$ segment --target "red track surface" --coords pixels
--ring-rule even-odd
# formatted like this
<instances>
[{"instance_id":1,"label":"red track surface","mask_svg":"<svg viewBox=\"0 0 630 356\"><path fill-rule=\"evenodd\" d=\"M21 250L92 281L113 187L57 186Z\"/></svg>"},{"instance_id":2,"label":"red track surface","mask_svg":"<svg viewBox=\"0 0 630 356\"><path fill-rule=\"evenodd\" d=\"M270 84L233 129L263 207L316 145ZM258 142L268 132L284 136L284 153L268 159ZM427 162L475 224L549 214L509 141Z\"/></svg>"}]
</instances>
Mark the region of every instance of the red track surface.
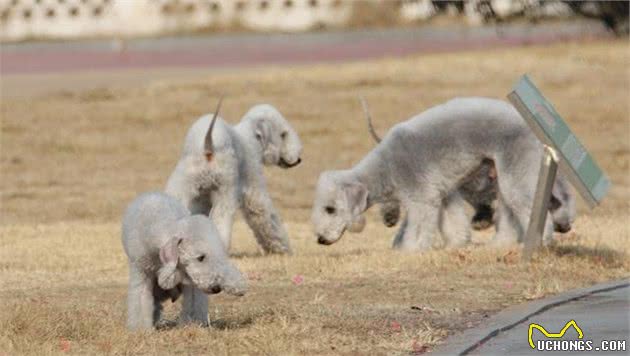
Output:
<instances>
[{"instance_id":1,"label":"red track surface","mask_svg":"<svg viewBox=\"0 0 630 356\"><path fill-rule=\"evenodd\" d=\"M87 48L79 44L73 45L55 44L43 47L23 48L16 46L10 50L3 50L0 54L0 74L38 73L135 68L168 67L193 67L220 68L265 65L340 61L434 52L489 48L530 44L543 44L568 40L585 39L605 36L603 32L589 33L566 33L550 31L533 35L526 32L522 34L513 34L501 37L495 34L490 36L460 35L432 38L428 36L391 36L351 36L347 38L339 34L318 34L319 39L303 41L297 36L279 40L268 41L268 37L260 37L261 41L251 40L239 40L239 36L234 36L234 41L225 41L191 43L187 46L165 46L160 43L160 39L150 40L156 42L144 48L135 48L132 41L128 49L121 51L110 50L108 42L100 42L100 48Z\"/></svg>"}]
</instances>

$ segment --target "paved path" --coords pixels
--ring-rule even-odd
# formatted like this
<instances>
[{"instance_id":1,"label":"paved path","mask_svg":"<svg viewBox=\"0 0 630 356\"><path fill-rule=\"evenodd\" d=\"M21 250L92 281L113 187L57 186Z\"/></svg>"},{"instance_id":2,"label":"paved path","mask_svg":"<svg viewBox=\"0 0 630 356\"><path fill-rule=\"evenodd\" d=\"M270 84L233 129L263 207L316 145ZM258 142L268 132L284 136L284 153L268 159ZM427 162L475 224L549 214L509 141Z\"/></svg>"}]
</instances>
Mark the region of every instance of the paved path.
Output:
<instances>
[{"instance_id":1,"label":"paved path","mask_svg":"<svg viewBox=\"0 0 630 356\"><path fill-rule=\"evenodd\" d=\"M569 354L592 355L630 355L630 279L599 285L585 289L573 291L554 297L511 308L501 313L480 327L448 339L443 346L435 350L435 354L492 355L560 355ZM528 333L531 323L535 323L545 328L548 333L559 333L570 320L574 320L583 333L583 338L579 340L577 330L569 327L562 338L557 339L545 337L540 330L532 329L532 340L537 348L537 340L569 343L568 340L581 341L592 341L592 350L584 352L570 352L554 351L544 352L532 349L529 344ZM612 347L625 350L603 352L603 349ZM603 340L619 340L619 343L602 343ZM578 344L586 348L586 343Z\"/></svg>"},{"instance_id":2,"label":"paved path","mask_svg":"<svg viewBox=\"0 0 630 356\"><path fill-rule=\"evenodd\" d=\"M0 74L27 74L78 71L98 71L112 69L181 67L192 68L220 68L278 64L329 62L405 55L415 53L488 48L529 44L542 44L570 40L607 37L611 35L598 22L575 21L562 23L552 23L534 26L525 24L511 24L498 27L433 27L309 33L299 34L220 34L204 36L173 37L129 40L124 43L107 40L13 44L2 44L0 54Z\"/></svg>"}]
</instances>

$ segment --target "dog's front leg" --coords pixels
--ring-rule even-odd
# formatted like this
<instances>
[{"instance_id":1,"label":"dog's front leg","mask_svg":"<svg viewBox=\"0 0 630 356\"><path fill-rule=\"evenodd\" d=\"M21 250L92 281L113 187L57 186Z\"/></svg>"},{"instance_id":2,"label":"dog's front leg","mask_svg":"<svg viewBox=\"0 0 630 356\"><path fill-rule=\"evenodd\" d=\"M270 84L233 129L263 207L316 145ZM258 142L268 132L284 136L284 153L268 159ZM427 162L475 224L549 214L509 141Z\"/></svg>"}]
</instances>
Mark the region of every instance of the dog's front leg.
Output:
<instances>
[{"instance_id":1,"label":"dog's front leg","mask_svg":"<svg viewBox=\"0 0 630 356\"><path fill-rule=\"evenodd\" d=\"M274 207L272 202L264 186L262 188L258 188L251 187L245 190L243 200L242 208L245 219L249 226L252 230L258 243L266 253L290 253L291 251L288 236L278 213Z\"/></svg>"},{"instance_id":2,"label":"dog's front leg","mask_svg":"<svg viewBox=\"0 0 630 356\"><path fill-rule=\"evenodd\" d=\"M208 326L208 295L195 287L190 285L183 286L183 294L182 309L180 319L183 323L191 323L198 324L202 326Z\"/></svg>"},{"instance_id":3,"label":"dog's front leg","mask_svg":"<svg viewBox=\"0 0 630 356\"><path fill-rule=\"evenodd\" d=\"M433 237L437 229L439 218L439 206L435 206L431 204L415 202L408 202L406 208L407 215L394 244L394 248L406 251L424 251L430 249L432 246Z\"/></svg>"},{"instance_id":4,"label":"dog's front leg","mask_svg":"<svg viewBox=\"0 0 630 356\"><path fill-rule=\"evenodd\" d=\"M129 271L128 306L127 325L129 329L135 330L146 329L151 329L158 320L156 318L159 314L157 310L160 306L156 304L153 294L153 281L135 266L130 265Z\"/></svg>"}]
</instances>

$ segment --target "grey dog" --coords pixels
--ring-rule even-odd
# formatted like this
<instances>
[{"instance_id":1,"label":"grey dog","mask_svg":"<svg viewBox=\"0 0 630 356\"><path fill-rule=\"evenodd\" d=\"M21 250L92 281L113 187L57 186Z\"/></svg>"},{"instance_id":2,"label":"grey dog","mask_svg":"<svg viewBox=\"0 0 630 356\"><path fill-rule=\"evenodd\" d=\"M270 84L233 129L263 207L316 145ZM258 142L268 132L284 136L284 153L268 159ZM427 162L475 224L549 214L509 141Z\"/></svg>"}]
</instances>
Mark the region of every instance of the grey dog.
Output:
<instances>
[{"instance_id":1,"label":"grey dog","mask_svg":"<svg viewBox=\"0 0 630 356\"><path fill-rule=\"evenodd\" d=\"M231 126L219 117L220 101L214 114L201 117L189 129L185 139L182 155L168 180L165 191L178 199L193 213L209 215L216 226L226 250L230 248L233 223L236 212L240 209L261 248L268 253L290 253L290 246L288 235L269 195L263 170L263 165L273 165L285 168L294 167L301 162L302 145L297 133L280 113L271 105L256 105L248 111L237 125Z\"/></svg>"},{"instance_id":2,"label":"grey dog","mask_svg":"<svg viewBox=\"0 0 630 356\"><path fill-rule=\"evenodd\" d=\"M474 229L480 230L488 228L494 225L495 214L494 207L497 197L498 190L496 169L493 161L489 159L483 159L479 167L472 172L469 176L463 179L457 191L476 210L471 223ZM555 231L561 233L570 232L576 214L574 194L565 178L559 178L554 185L550 199L549 209L553 220ZM399 202L394 201L381 204L381 214L385 225L391 227L397 224L401 214ZM364 98L360 98L369 132L376 143L380 143L382 140L374 128L370 111Z\"/></svg>"},{"instance_id":3,"label":"grey dog","mask_svg":"<svg viewBox=\"0 0 630 356\"><path fill-rule=\"evenodd\" d=\"M176 199L160 192L152 192L140 195L130 204L125 213L122 225L122 242L129 261L128 319L127 324L130 329L151 329L159 321L161 310L161 302L169 298L174 302L183 293L183 306L180 319L184 322L191 322L207 325L208 299L206 293L212 294L224 291L230 294L240 296L246 292L247 286L245 280L239 271L229 261L217 232L209 218L202 215L190 215L189 211Z\"/></svg>"},{"instance_id":4,"label":"grey dog","mask_svg":"<svg viewBox=\"0 0 630 356\"><path fill-rule=\"evenodd\" d=\"M498 212L497 231L493 240L493 244L504 245L521 241L528 223L542 155L543 147L514 108L506 102L490 98L471 97L453 99L394 126L377 146L351 169L323 172L319 177L312 214L314 228L319 244L331 244L340 239L346 229L355 230L364 220L362 213L375 203L398 201L407 213L394 242L394 247L405 250L424 250L431 247L434 234L439 230L450 245L456 246L466 243L469 238L468 219L462 208L463 199L458 192L459 185L486 159L492 160L496 168L498 184ZM549 240L553 230L551 219L547 219L544 236Z\"/></svg>"}]
</instances>

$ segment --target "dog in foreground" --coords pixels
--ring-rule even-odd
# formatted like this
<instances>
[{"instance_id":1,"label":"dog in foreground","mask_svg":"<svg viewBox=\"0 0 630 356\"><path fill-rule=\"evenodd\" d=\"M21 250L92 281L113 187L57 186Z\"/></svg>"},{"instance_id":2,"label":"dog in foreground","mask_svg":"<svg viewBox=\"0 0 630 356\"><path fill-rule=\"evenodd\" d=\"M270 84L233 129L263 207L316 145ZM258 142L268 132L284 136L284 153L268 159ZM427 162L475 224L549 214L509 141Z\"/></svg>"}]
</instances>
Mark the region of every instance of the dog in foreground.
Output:
<instances>
[{"instance_id":1,"label":"dog in foreground","mask_svg":"<svg viewBox=\"0 0 630 356\"><path fill-rule=\"evenodd\" d=\"M243 296L247 289L246 281L234 265L230 262L215 228L208 217L201 215L193 215L176 199L160 192L151 192L140 195L128 207L124 216L122 226L122 241L129 263L128 316L127 324L130 329L152 329L160 319L161 303L167 299L174 301L183 293L183 304L180 318L181 322L191 322L208 326L208 294L215 294L224 291L230 295Z\"/></svg>"},{"instance_id":2,"label":"dog in foreground","mask_svg":"<svg viewBox=\"0 0 630 356\"><path fill-rule=\"evenodd\" d=\"M495 99L472 97L454 99L430 109L393 127L378 145L350 170L325 171L319 176L312 213L312 221L319 244L332 244L341 238L346 229L352 231L360 230L364 223L363 213L374 204L399 202L407 213L394 240L394 248L412 251L431 249L434 234L439 230L449 246L459 246L468 242L470 237L469 222L464 210L464 200L457 188L487 159L495 163L497 181L498 212L497 231L492 243L502 245L521 242L528 224L539 171L543 147L514 108L508 103ZM544 235L549 240L553 231L551 219L547 218Z\"/></svg>"}]
</instances>

